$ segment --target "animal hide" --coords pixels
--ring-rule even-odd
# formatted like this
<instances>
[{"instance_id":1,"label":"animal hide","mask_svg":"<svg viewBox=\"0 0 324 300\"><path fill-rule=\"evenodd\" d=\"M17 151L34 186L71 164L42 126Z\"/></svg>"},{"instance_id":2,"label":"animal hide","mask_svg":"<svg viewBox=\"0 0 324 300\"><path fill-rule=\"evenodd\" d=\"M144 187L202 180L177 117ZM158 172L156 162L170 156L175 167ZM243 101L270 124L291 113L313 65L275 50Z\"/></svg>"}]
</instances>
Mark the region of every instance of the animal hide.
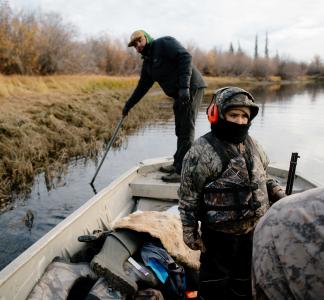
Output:
<instances>
[{"instance_id":1,"label":"animal hide","mask_svg":"<svg viewBox=\"0 0 324 300\"><path fill-rule=\"evenodd\" d=\"M182 226L181 221L179 216L173 213L164 211L163 212L155 211L137 211L126 217L122 218L115 223L114 229L128 229L149 234L155 238L159 238L163 246L168 252L179 264L198 270L200 265L199 259L200 255L200 251L195 251L189 248L183 241Z\"/></svg>"}]
</instances>

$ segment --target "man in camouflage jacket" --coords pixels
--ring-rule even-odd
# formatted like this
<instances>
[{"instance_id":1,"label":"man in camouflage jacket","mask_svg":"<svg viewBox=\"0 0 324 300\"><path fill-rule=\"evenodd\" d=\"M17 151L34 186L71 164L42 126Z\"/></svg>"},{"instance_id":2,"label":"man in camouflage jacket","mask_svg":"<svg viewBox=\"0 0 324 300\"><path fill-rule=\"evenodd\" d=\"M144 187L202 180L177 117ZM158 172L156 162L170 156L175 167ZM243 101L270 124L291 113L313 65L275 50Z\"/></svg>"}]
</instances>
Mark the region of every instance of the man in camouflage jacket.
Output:
<instances>
[{"instance_id":1,"label":"man in camouflage jacket","mask_svg":"<svg viewBox=\"0 0 324 300\"><path fill-rule=\"evenodd\" d=\"M216 121L209 119L211 123L211 131L194 142L184 159L181 177L181 183L178 193L180 198L179 207L183 228L183 237L186 244L192 249L201 250L200 287L200 296L205 299L251 299L251 276L252 234L258 220L266 212L270 205L268 194L273 202L286 195L277 182L269 178L266 171L269 161L265 153L257 142L247 134L252 120L258 113L258 107L254 102L252 95L244 90L236 87L226 87L215 92L211 103L208 109L208 116L216 115ZM199 230L199 220L202 224Z\"/></svg>"},{"instance_id":2,"label":"man in camouflage jacket","mask_svg":"<svg viewBox=\"0 0 324 300\"><path fill-rule=\"evenodd\" d=\"M308 299L312 300L323 299L324 295L324 187L312 189L298 194L292 195L273 205L261 219L255 230L253 244L253 277L254 299L263 300L274 299L279 300L302 299Z\"/></svg>"}]
</instances>

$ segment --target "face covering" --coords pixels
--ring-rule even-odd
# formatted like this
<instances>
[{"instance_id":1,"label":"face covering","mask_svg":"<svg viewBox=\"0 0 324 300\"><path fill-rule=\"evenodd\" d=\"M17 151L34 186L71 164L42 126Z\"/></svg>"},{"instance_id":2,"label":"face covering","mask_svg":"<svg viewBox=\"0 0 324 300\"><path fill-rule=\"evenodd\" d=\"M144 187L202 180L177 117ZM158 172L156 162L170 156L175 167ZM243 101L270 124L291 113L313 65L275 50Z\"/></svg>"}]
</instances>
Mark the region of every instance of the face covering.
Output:
<instances>
[{"instance_id":1,"label":"face covering","mask_svg":"<svg viewBox=\"0 0 324 300\"><path fill-rule=\"evenodd\" d=\"M246 139L251 123L245 124L239 124L232 122L227 121L221 118L219 118L216 124L211 124L211 129L214 135L221 140L223 140L234 144L238 144L242 142Z\"/></svg>"},{"instance_id":2,"label":"face covering","mask_svg":"<svg viewBox=\"0 0 324 300\"><path fill-rule=\"evenodd\" d=\"M150 43L146 43L143 49L140 53L142 55L142 59L144 59L144 58L149 56L150 52L149 54L151 46L151 45Z\"/></svg>"}]
</instances>

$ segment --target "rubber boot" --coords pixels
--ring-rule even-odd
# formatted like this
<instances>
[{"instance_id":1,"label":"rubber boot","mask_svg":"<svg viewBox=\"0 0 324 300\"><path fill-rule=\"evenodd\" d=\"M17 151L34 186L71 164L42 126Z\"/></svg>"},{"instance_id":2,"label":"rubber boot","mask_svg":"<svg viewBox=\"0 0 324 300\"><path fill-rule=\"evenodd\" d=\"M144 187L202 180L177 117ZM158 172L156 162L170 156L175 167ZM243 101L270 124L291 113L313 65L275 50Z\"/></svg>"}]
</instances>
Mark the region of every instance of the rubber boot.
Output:
<instances>
[{"instance_id":1,"label":"rubber boot","mask_svg":"<svg viewBox=\"0 0 324 300\"><path fill-rule=\"evenodd\" d=\"M175 172L173 172L168 175L162 176L161 178L164 182L177 183L181 181L181 175Z\"/></svg>"},{"instance_id":2,"label":"rubber boot","mask_svg":"<svg viewBox=\"0 0 324 300\"><path fill-rule=\"evenodd\" d=\"M124 266L125 262L139 249L143 242L140 234L133 231L122 230L110 233L107 237L101 250L92 260L90 264L91 267L96 274L105 278L108 282L108 286L119 291L124 294L130 295L135 293L138 288L136 281L125 273Z\"/></svg>"},{"instance_id":3,"label":"rubber boot","mask_svg":"<svg viewBox=\"0 0 324 300\"><path fill-rule=\"evenodd\" d=\"M169 165L165 166L161 166L159 169L159 171L163 172L164 173L172 173L176 171L175 166L173 165Z\"/></svg>"}]
</instances>

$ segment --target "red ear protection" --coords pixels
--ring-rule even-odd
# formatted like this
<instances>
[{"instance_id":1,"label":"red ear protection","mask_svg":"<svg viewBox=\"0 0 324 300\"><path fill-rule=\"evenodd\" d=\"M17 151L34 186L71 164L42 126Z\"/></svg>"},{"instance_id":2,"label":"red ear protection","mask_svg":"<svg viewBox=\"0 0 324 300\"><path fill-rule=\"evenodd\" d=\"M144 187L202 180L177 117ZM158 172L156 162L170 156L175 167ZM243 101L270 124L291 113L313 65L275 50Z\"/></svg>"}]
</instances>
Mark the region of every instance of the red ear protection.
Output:
<instances>
[{"instance_id":1,"label":"red ear protection","mask_svg":"<svg viewBox=\"0 0 324 300\"><path fill-rule=\"evenodd\" d=\"M206 111L206 113L208 117L209 122L212 124L216 124L218 120L219 116L219 111L218 107L216 103L216 98L219 94L228 89L229 89L229 87L225 87L216 91L213 95L210 103Z\"/></svg>"},{"instance_id":2,"label":"red ear protection","mask_svg":"<svg viewBox=\"0 0 324 300\"><path fill-rule=\"evenodd\" d=\"M212 102L211 103L207 109L207 113L208 119L211 124L216 124L218 120L218 108L216 104Z\"/></svg>"},{"instance_id":3,"label":"red ear protection","mask_svg":"<svg viewBox=\"0 0 324 300\"><path fill-rule=\"evenodd\" d=\"M216 124L218 120L218 108L214 100L215 95L214 94L209 105L207 108L206 112L208 119L211 124Z\"/></svg>"}]
</instances>

